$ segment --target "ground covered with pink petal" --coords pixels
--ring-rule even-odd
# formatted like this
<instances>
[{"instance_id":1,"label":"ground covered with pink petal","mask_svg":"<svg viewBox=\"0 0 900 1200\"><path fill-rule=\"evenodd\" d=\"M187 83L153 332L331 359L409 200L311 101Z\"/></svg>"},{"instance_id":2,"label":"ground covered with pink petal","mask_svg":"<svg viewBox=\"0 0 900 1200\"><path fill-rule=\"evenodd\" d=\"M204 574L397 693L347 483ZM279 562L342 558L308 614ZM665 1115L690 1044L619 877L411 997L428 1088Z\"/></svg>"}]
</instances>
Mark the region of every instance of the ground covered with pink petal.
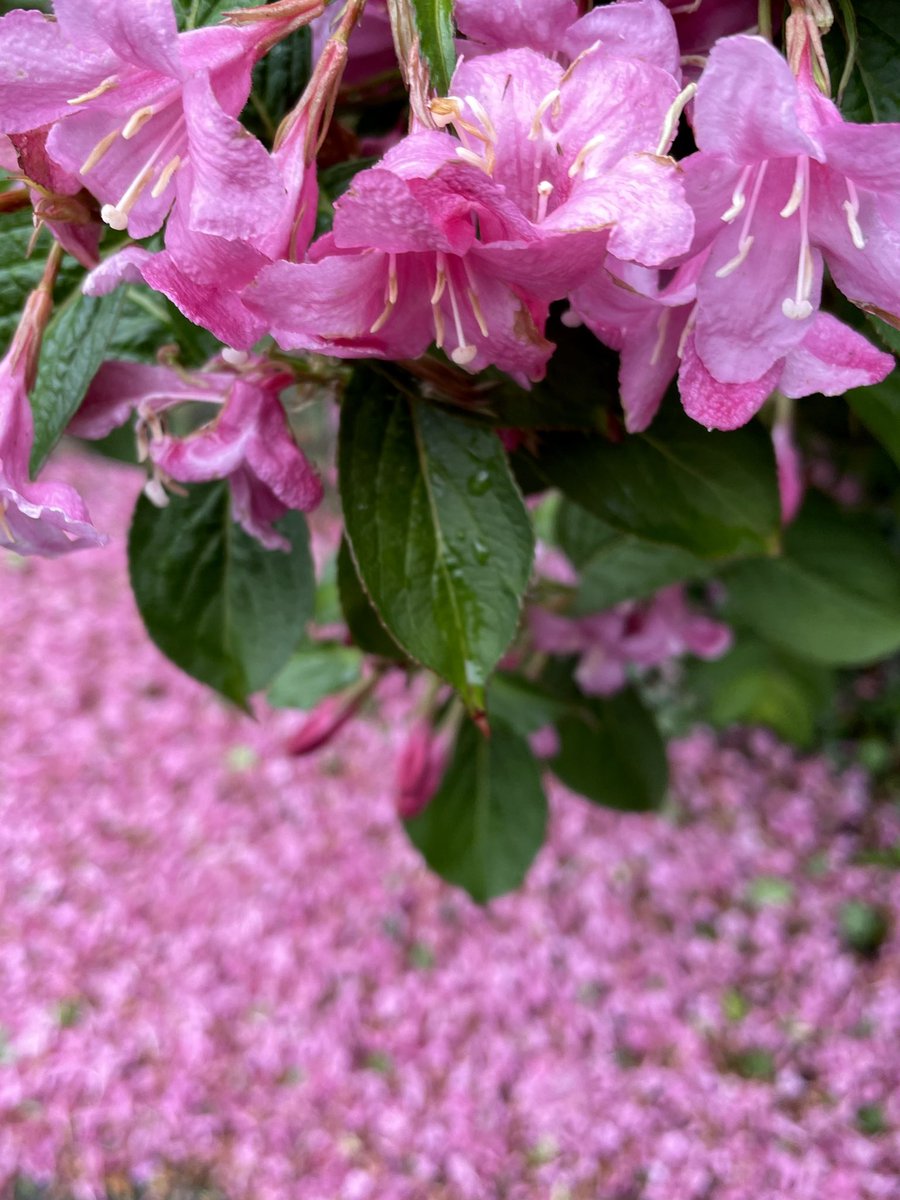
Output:
<instances>
[{"instance_id":1,"label":"ground covered with pink petal","mask_svg":"<svg viewBox=\"0 0 900 1200\"><path fill-rule=\"evenodd\" d=\"M900 955L896 929L873 958L848 950L839 931L848 900L897 910L899 874L859 860L861 850L900 841L897 808L873 806L862 776L836 774L759 736L749 752L719 747L703 733L675 746L673 803L664 817L616 816L559 792L553 795L551 837L523 891L481 910L424 871L392 812L391 767L402 733L402 696L312 760L287 759L282 744L297 718L275 713L255 723L227 709L167 664L147 640L126 589L123 534L138 477L69 457L58 470L84 491L97 526L115 534L110 549L51 562L4 557L0 566L0 676L5 694L0 789L0 1179L67 1180L87 1196L111 1174L158 1182L166 1165L206 1174L235 1200L890 1200L900 1165Z\"/></svg>"}]
</instances>

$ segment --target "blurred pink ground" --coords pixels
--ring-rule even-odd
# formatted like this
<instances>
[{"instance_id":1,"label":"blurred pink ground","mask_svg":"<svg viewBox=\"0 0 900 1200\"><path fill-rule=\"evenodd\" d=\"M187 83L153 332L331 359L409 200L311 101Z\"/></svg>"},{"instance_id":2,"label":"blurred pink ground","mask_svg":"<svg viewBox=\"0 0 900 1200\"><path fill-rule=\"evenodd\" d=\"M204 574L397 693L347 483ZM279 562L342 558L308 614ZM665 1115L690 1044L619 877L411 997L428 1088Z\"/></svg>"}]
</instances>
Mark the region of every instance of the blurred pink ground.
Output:
<instances>
[{"instance_id":1,"label":"blurred pink ground","mask_svg":"<svg viewBox=\"0 0 900 1200\"><path fill-rule=\"evenodd\" d=\"M67 1180L86 1196L111 1172L152 1180L166 1163L204 1167L233 1200L857 1200L895 1199L900 1161L900 987L897 928L875 962L845 952L837 935L840 905L851 898L898 908L900 875L851 862L859 847L900 840L896 809L870 813L864 781L803 760L761 735L750 757L699 734L674 747L674 811L668 818L621 817L555 792L551 838L524 890L481 911L423 870L395 820L389 787L403 723L401 695L313 760L288 760L281 747L297 717L268 714L256 724L228 710L166 663L145 636L126 588L123 532L140 479L131 471L68 456L57 469L84 490L97 525L115 534L110 549L54 562L0 561L0 676L5 696L0 784L0 1179ZM888 1130L874 1137L856 1128L860 1107L877 1108Z\"/></svg>"}]
</instances>

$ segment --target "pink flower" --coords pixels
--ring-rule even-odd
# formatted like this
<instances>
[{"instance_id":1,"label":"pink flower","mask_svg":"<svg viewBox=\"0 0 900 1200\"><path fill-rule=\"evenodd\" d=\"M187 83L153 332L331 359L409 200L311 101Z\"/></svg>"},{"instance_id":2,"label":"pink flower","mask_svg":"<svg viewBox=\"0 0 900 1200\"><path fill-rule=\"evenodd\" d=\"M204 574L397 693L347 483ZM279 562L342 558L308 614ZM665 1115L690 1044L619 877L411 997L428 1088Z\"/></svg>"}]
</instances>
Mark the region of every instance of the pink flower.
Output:
<instances>
[{"instance_id":1,"label":"pink flower","mask_svg":"<svg viewBox=\"0 0 900 1200\"><path fill-rule=\"evenodd\" d=\"M801 458L794 440L790 421L786 419L777 419L772 429L772 441L776 460L782 518L783 524L787 525L795 518L801 506L805 490Z\"/></svg>"},{"instance_id":2,"label":"pink flower","mask_svg":"<svg viewBox=\"0 0 900 1200\"><path fill-rule=\"evenodd\" d=\"M251 67L267 46L313 15L314 3L307 13L254 24L210 27L179 35L170 0L55 0L55 22L36 12L13 11L0 20L0 117L4 131L17 134L52 124L46 150L57 164L81 180L102 203L102 219L140 239L159 229L174 201L176 175L190 163L190 181L184 197L190 226L201 233L229 237L252 236L266 213L279 205L282 180L263 146L248 135L236 119L249 93Z\"/></svg>"},{"instance_id":3,"label":"pink flower","mask_svg":"<svg viewBox=\"0 0 900 1200\"><path fill-rule=\"evenodd\" d=\"M548 302L563 296L598 267L607 246L622 257L656 265L690 242L693 217L683 201L674 164L658 156L672 134L666 118L678 92L674 79L658 67L587 53L568 71L528 49L463 61L454 75L453 89L466 99L448 98L433 105L438 118L460 131L459 140L447 133L419 132L405 139L374 168L359 174L336 206L333 232L312 245L308 264L277 264L264 270L242 299L267 323L282 346L343 356L418 357L433 340L459 364L475 371L492 363L523 381L540 378L552 348L541 335Z\"/></svg>"},{"instance_id":4,"label":"pink flower","mask_svg":"<svg viewBox=\"0 0 900 1200\"><path fill-rule=\"evenodd\" d=\"M292 380L292 376L253 360L234 371L197 372L187 376L167 368L128 363L106 363L101 369L69 431L88 438L102 436L136 409L140 417L139 437L155 470L147 493L159 503L165 503L164 484L171 480L183 483L229 479L234 517L249 534L271 549L289 549L289 544L272 526L288 509L308 512L318 505L322 497L322 484L293 437L278 395ZM184 438L165 433L160 415L171 406L189 400L200 400L221 405L215 418Z\"/></svg>"},{"instance_id":5,"label":"pink flower","mask_svg":"<svg viewBox=\"0 0 900 1200\"><path fill-rule=\"evenodd\" d=\"M71 485L46 481L30 482L29 467L34 431L28 392L35 375L42 331L50 314L50 284L32 293L12 343L0 366L0 545L23 555L55 556L79 549L103 545L109 540L94 528L84 501Z\"/></svg>"},{"instance_id":6,"label":"pink flower","mask_svg":"<svg viewBox=\"0 0 900 1200\"><path fill-rule=\"evenodd\" d=\"M700 153L685 160L686 186L698 221L694 249L710 248L697 284L697 308L692 318L696 351L706 371L720 383L762 386L767 374L806 339L819 302L824 258L837 286L858 306L900 321L900 260L895 232L900 221L900 124L854 125L843 121L835 105L818 91L811 74L808 47L791 45L798 77L772 46L758 37L738 36L719 42L712 51L696 97L694 123Z\"/></svg>"}]
</instances>

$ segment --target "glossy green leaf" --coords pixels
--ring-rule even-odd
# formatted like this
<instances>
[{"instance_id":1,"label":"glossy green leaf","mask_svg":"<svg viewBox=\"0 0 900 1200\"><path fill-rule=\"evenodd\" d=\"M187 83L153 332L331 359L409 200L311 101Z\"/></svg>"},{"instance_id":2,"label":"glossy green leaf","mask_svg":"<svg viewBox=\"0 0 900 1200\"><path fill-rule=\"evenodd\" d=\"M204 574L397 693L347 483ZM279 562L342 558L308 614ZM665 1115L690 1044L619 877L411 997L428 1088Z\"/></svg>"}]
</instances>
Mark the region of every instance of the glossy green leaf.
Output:
<instances>
[{"instance_id":1,"label":"glossy green leaf","mask_svg":"<svg viewBox=\"0 0 900 1200\"><path fill-rule=\"evenodd\" d=\"M769 642L813 662L835 665L863 665L900 650L900 562L890 547L867 520L842 511L820 494L811 494L797 520L786 531L782 557L755 559L733 565L723 575L729 591L728 614Z\"/></svg>"},{"instance_id":2,"label":"glossy green leaf","mask_svg":"<svg viewBox=\"0 0 900 1200\"><path fill-rule=\"evenodd\" d=\"M298 649L274 678L267 691L267 700L274 708L311 709L322 699L355 683L361 676L363 657L359 649L334 643L321 643L307 642Z\"/></svg>"},{"instance_id":3,"label":"glossy green leaf","mask_svg":"<svg viewBox=\"0 0 900 1200\"><path fill-rule=\"evenodd\" d=\"M0 215L0 356L4 353L15 332L28 293L39 284L46 262L47 254L53 243L46 231L42 233L29 257L28 251L34 232L32 210L28 209ZM61 265L57 281L56 294L63 297L73 290L84 273L83 267L66 255Z\"/></svg>"},{"instance_id":4,"label":"glossy green leaf","mask_svg":"<svg viewBox=\"0 0 900 1200\"><path fill-rule=\"evenodd\" d=\"M540 773L526 741L499 723L493 725L490 737L483 737L471 723L466 722L460 731L454 753L439 790L423 812L406 823L407 833L433 871L467 891L480 904L520 886L546 834L547 808Z\"/></svg>"},{"instance_id":5,"label":"glossy green leaf","mask_svg":"<svg viewBox=\"0 0 900 1200\"><path fill-rule=\"evenodd\" d=\"M556 726L560 741L560 752L550 763L552 770L565 785L595 803L622 811L645 812L657 809L664 801L668 780L668 769L664 744L653 716L632 688L608 698L582 698Z\"/></svg>"},{"instance_id":6,"label":"glossy green leaf","mask_svg":"<svg viewBox=\"0 0 900 1200\"><path fill-rule=\"evenodd\" d=\"M43 339L37 377L30 396L34 422L34 439L31 456L32 476L39 471L77 410L94 376L106 357L125 299L124 294L116 292L101 298L86 297L77 290L52 316Z\"/></svg>"},{"instance_id":7,"label":"glossy green leaf","mask_svg":"<svg viewBox=\"0 0 900 1200\"><path fill-rule=\"evenodd\" d=\"M533 534L527 511L512 479L503 449L495 435L407 396L374 371L358 368L343 404L339 452L340 480L347 536L357 569L367 592L391 635L410 656L453 683L471 709L484 708L484 690L488 677L515 634L533 555Z\"/></svg>"},{"instance_id":8,"label":"glossy green leaf","mask_svg":"<svg viewBox=\"0 0 900 1200\"><path fill-rule=\"evenodd\" d=\"M712 563L676 546L662 544L618 530L571 502L565 502L559 507L556 530L559 544L579 571L579 583L574 609L576 615L597 612L629 599L642 599L675 582L704 578L712 569Z\"/></svg>"},{"instance_id":9,"label":"glossy green leaf","mask_svg":"<svg viewBox=\"0 0 900 1200\"><path fill-rule=\"evenodd\" d=\"M454 10L453 0L412 0L412 6L419 35L422 52L430 67L432 88L441 96L448 94L451 78L456 64Z\"/></svg>"},{"instance_id":10,"label":"glossy green leaf","mask_svg":"<svg viewBox=\"0 0 900 1200\"><path fill-rule=\"evenodd\" d=\"M364 590L346 540L342 539L337 562L337 580L341 607L345 621L356 646L366 653L389 659L406 659L403 652L388 632Z\"/></svg>"},{"instance_id":11,"label":"glossy green leaf","mask_svg":"<svg viewBox=\"0 0 900 1200\"><path fill-rule=\"evenodd\" d=\"M528 463L548 484L559 488L568 498L619 531L663 545L674 546L704 558L718 559L766 550L776 539L779 527L779 507L774 459L769 437L757 423L729 433L709 432L670 405L644 434L628 436L619 442L570 434L544 436L538 455Z\"/></svg>"},{"instance_id":12,"label":"glossy green leaf","mask_svg":"<svg viewBox=\"0 0 900 1200\"><path fill-rule=\"evenodd\" d=\"M846 119L859 122L900 122L900 7L895 0L851 0L857 32L856 47L856 63L843 96L842 111Z\"/></svg>"},{"instance_id":13,"label":"glossy green leaf","mask_svg":"<svg viewBox=\"0 0 900 1200\"><path fill-rule=\"evenodd\" d=\"M686 668L685 687L697 700L699 718L722 730L737 724L766 726L786 740L807 748L813 743L818 722L830 699L834 686L833 674L826 667L800 660L780 649L749 635L739 639L732 650L721 659L708 662L694 661Z\"/></svg>"},{"instance_id":14,"label":"glossy green leaf","mask_svg":"<svg viewBox=\"0 0 900 1200\"><path fill-rule=\"evenodd\" d=\"M156 509L143 495L137 504L129 536L129 561L131 582L137 605L151 639L181 669L245 708L249 694L265 687L290 657L302 636L313 607L315 584L306 523L301 514L290 512L277 527L291 541L292 551L267 550L232 521L229 489L224 482L192 487L186 497L173 496L165 509Z\"/></svg>"},{"instance_id":15,"label":"glossy green leaf","mask_svg":"<svg viewBox=\"0 0 900 1200\"><path fill-rule=\"evenodd\" d=\"M491 722L499 721L519 735L525 737L548 725L553 724L566 713L567 706L539 683L509 673L498 673L492 678L489 689L488 710Z\"/></svg>"},{"instance_id":16,"label":"glossy green leaf","mask_svg":"<svg viewBox=\"0 0 900 1200\"><path fill-rule=\"evenodd\" d=\"M853 411L889 453L896 463L900 466L900 370L895 369L889 377L878 384L849 391L846 397Z\"/></svg>"}]
</instances>

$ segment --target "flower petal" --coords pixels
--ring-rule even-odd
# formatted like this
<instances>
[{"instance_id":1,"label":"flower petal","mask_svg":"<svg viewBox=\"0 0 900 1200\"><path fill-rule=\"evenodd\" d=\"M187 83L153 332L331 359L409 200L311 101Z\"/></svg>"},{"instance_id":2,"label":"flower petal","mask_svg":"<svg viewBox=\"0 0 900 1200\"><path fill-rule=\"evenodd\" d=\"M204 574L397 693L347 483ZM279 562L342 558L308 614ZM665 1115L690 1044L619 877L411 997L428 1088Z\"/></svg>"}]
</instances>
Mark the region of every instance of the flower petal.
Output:
<instances>
[{"instance_id":1,"label":"flower petal","mask_svg":"<svg viewBox=\"0 0 900 1200\"><path fill-rule=\"evenodd\" d=\"M684 408L689 416L709 429L733 430L747 423L763 405L779 383L782 365L778 361L758 379L741 383L723 383L712 376L704 365L696 350L694 334L688 336L683 351L679 380L679 390Z\"/></svg>"},{"instance_id":2,"label":"flower petal","mask_svg":"<svg viewBox=\"0 0 900 1200\"><path fill-rule=\"evenodd\" d=\"M620 0L588 12L571 26L562 41L563 52L573 60L600 40L604 53L614 56L640 60L662 68L678 79L681 69L681 55L674 20L660 0Z\"/></svg>"},{"instance_id":3,"label":"flower petal","mask_svg":"<svg viewBox=\"0 0 900 1200\"><path fill-rule=\"evenodd\" d=\"M789 398L798 398L815 394L838 396L850 389L880 382L895 368L894 357L879 350L864 337L830 314L819 312L814 316L804 340L787 356L779 388Z\"/></svg>"},{"instance_id":4,"label":"flower petal","mask_svg":"<svg viewBox=\"0 0 900 1200\"><path fill-rule=\"evenodd\" d=\"M482 0L456 0L455 15L459 29L468 38L496 50L520 47L530 47L548 54L554 54L559 48L566 30L578 16L575 0L541 0L540 4L534 4L532 0L491 0L490 4Z\"/></svg>"},{"instance_id":5,"label":"flower petal","mask_svg":"<svg viewBox=\"0 0 900 1200\"><path fill-rule=\"evenodd\" d=\"M106 44L119 59L132 66L165 74L178 78L181 74L178 50L178 32L171 0L127 0L121 3L112 3L108 0L55 0L54 10L64 34L74 41L83 41L91 45Z\"/></svg>"}]
</instances>

